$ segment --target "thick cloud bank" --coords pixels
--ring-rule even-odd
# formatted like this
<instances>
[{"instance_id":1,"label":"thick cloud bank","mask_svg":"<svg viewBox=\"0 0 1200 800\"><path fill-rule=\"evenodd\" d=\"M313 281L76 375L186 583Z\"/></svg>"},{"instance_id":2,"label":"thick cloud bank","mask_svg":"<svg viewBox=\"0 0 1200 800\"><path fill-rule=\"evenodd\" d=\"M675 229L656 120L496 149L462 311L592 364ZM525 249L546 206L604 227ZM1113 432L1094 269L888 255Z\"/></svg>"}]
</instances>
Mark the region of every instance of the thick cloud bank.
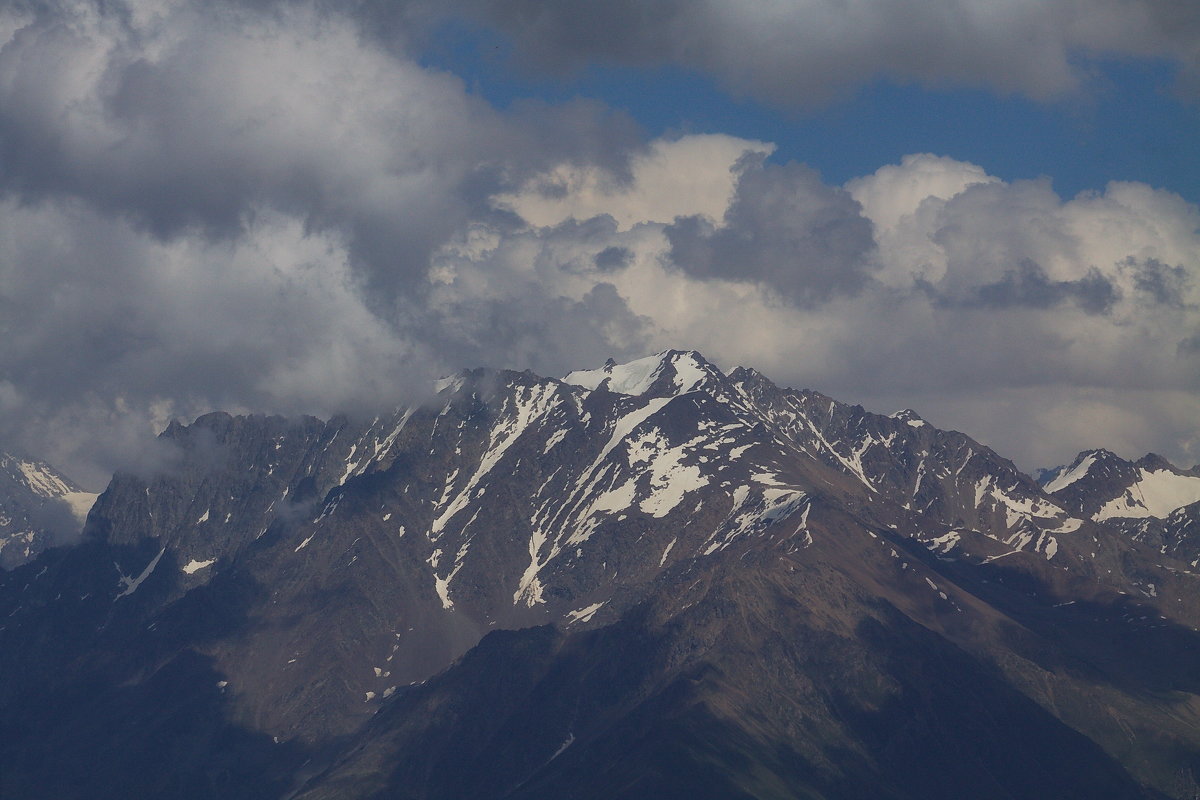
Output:
<instances>
[{"instance_id":1,"label":"thick cloud bank","mask_svg":"<svg viewBox=\"0 0 1200 800\"><path fill-rule=\"evenodd\" d=\"M430 309L431 295L443 295L429 270L431 254L475 220L503 229L522 223L488 198L554 167L579 161L618 172L637 146L629 121L588 103L502 114L468 94L455 76L426 69L366 38L355 19L309 8L277 6L260 12L226 3L103 3L82 1L32 5L0 14L0 306L6 346L0 354L0 435L61 464L83 463L85 478L99 479L107 468L141 456L127 444L168 417L216 407L328 413L338 409L407 400L428 377L479 353L454 347L465 335L447 308ZM536 340L513 320L510 338ZM501 360L513 355L501 341L494 345ZM465 298L458 301L465 314L480 311Z\"/></svg>"},{"instance_id":2,"label":"thick cloud bank","mask_svg":"<svg viewBox=\"0 0 1200 800\"><path fill-rule=\"evenodd\" d=\"M622 229L601 205L588 207L599 215L583 222L565 218L490 239L488 246L438 255L447 275L500 292L513 283L509 270L529 270L542 286L579 299L599 284L616 291L637 321L622 325L650 347L695 346L723 364L752 363L783 382L813 387L884 412L912 405L937 424L968 430L1030 467L1062 460L1082 447L1105 445L1131 454L1154 448L1188 464L1200 460L1196 421L1200 414L1200 210L1173 194L1134 183L1111 183L1104 192L1063 200L1043 181L1004 183L975 165L929 155L914 155L840 187L826 186L804 167L763 162L747 142L747 155L726 164L737 182L722 215L687 214ZM649 193L642 180L659 180L660 171L634 171L628 192ZM623 254L615 267L604 261L614 251ZM557 199L562 208L574 207L568 194Z\"/></svg>"},{"instance_id":3,"label":"thick cloud bank","mask_svg":"<svg viewBox=\"0 0 1200 800\"><path fill-rule=\"evenodd\" d=\"M1101 193L1059 198L1045 181L1004 183L977 165L917 154L839 187L804 166L771 161L772 144L713 134L644 141L630 120L596 103L488 105L452 75L423 67L394 28L371 26L382 6L345 10L295 3L57 1L9 6L0 19L0 438L62 466L93 487L111 470L155 458L144 442L168 420L214 409L327 413L391 407L420 397L435 374L479 363L556 373L671 346L697 347L725 366L752 363L780 381L819 389L881 411L912 405L937 424L967 429L1028 467L1064 461L1082 446L1105 445L1135 456L1150 448L1184 462L1200 461L1200 211L1177 196L1141 184L1112 183ZM1190 65L1185 26L1162 23L1167 5L1116 3L1085 23L1072 4L950 3L944 12L971 14L975 39L905 67L893 51L933 6L877 3L916 15L907 28L874 24L844 45L850 77L889 70L935 81L954 59L971 59L981 81L1044 95L1071 87L1070 48L1158 53ZM805 101L804 84L775 85L758 74L780 59L815 59L820 49L752 47L772 24L762 11L731 17L728 6L704 2L686 19L669 3L597 4L585 31L550 3L505 3L485 11L524 40L541 31L530 57L562 61L575 51L644 61L659 43L681 64L699 58L734 85ZM986 59L1033 22L1048 22L1023 68ZM740 65L704 37L720 21L743 56ZM832 26L855 5L810 3L812 19ZM1119 48L1105 28L1136 12L1140 20ZM605 33L633 14L639 35L617 46Z\"/></svg>"}]
</instances>

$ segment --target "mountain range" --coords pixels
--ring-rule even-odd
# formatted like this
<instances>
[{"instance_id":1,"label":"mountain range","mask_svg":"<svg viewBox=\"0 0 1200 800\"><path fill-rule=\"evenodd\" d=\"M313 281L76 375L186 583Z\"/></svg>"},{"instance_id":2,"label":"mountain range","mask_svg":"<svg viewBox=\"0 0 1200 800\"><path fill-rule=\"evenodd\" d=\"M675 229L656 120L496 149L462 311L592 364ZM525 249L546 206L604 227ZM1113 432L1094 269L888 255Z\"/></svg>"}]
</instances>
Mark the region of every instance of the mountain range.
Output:
<instances>
[{"instance_id":1,"label":"mountain range","mask_svg":"<svg viewBox=\"0 0 1200 800\"><path fill-rule=\"evenodd\" d=\"M208 415L160 434L173 457L142 471L118 473L92 505L79 543L29 551L0 580L0 797L199 797L359 798L1192 798L1200 795L1200 468L1179 469L1153 454L1134 463L1097 449L1035 479L966 434L938 429L909 409L886 417L817 393L780 387L752 368L722 372L696 352L674 351L549 379L526 372L471 370L441 381L430 401L371 419ZM3 484L4 510L37 504ZM58 498L78 491L62 479Z\"/></svg>"}]
</instances>

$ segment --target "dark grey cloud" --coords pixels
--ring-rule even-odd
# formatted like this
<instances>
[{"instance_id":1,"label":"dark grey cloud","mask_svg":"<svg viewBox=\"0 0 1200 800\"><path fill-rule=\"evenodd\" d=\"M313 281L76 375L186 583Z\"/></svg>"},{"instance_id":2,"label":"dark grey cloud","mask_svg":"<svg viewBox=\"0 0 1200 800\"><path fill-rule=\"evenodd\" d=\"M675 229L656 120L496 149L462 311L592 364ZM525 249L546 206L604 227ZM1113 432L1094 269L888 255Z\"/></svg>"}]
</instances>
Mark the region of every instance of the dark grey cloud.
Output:
<instances>
[{"instance_id":1,"label":"dark grey cloud","mask_svg":"<svg viewBox=\"0 0 1200 800\"><path fill-rule=\"evenodd\" d=\"M507 281L503 296L493 297L474 295L456 297L438 303L436 316L443 354L461 364L472 364L509 369L533 369L543 375L563 375L582 364L597 363L610 356L621 358L639 357L652 348L649 336L653 321L634 313L610 282L598 282L578 300L538 291L534 281Z\"/></svg>"},{"instance_id":2,"label":"dark grey cloud","mask_svg":"<svg viewBox=\"0 0 1200 800\"><path fill-rule=\"evenodd\" d=\"M358 24L343 16L277 4L268 13L252 14L232 3L180 5L163 10L164 18L146 20L122 3L77 2L41 5L0 52L0 188L29 200L69 196L135 221L160 239L197 231L212 239L241 236L250 217L265 207L298 216L310 229L336 231L347 239L357 269L374 295L410 292L433 251L467 221L492 212L486 199L561 160L619 167L637 141L633 122L594 103L579 102L553 107L529 102L506 114L467 94L457 77L423 69L412 60L391 55L361 37Z\"/></svg>"},{"instance_id":3,"label":"dark grey cloud","mask_svg":"<svg viewBox=\"0 0 1200 800\"><path fill-rule=\"evenodd\" d=\"M596 271L613 272L627 265L633 254L628 249L611 243L617 238L618 224L612 217L607 215L599 215L583 220L570 218L553 227L540 231L538 237L540 244L535 263L538 268L551 272L557 270L578 274ZM540 193L540 187L533 190Z\"/></svg>"},{"instance_id":4,"label":"dark grey cloud","mask_svg":"<svg viewBox=\"0 0 1200 800\"><path fill-rule=\"evenodd\" d=\"M768 285L797 306L812 306L836 296L856 293L866 284L872 271L874 242L871 222L862 216L860 205L844 190L824 184L817 173L801 164L771 165L758 161L744 165L733 199L720 227L702 216L681 217L664 230L670 243L670 260L692 278L746 280Z\"/></svg>"},{"instance_id":5,"label":"dark grey cloud","mask_svg":"<svg viewBox=\"0 0 1200 800\"><path fill-rule=\"evenodd\" d=\"M881 77L936 85L978 86L1048 98L1072 91L1086 80L1085 60L1115 56L1148 56L1170 60L1181 68L1186 86L1200 74L1200 22L1188 0L935 0L877 0L868 4L813 0L750 4L733 0L615 0L603 3L580 3L569 0L459 0L447 6L505 31L513 39L518 59L531 68L562 72L590 63L675 64L709 73L734 92L789 106L809 106Z\"/></svg>"},{"instance_id":6,"label":"dark grey cloud","mask_svg":"<svg viewBox=\"0 0 1200 800\"><path fill-rule=\"evenodd\" d=\"M1195 335L1189 336L1179 341L1177 345L1177 352L1181 355L1192 357L1200 356L1200 333L1196 333Z\"/></svg>"},{"instance_id":7,"label":"dark grey cloud","mask_svg":"<svg viewBox=\"0 0 1200 800\"><path fill-rule=\"evenodd\" d=\"M404 53L430 46L447 20L470 21L499 30L511 39L516 60L526 69L562 74L599 62L638 66L673 64L709 73L732 91L792 107L817 104L881 77L903 82L918 81L934 86L978 86L1048 98L1070 91L1088 80L1088 59L1128 56L1158 58L1178 66L1178 89L1200 99L1200 19L1189 0L877 0L865 5L823 0L789 0L779 3L748 4L737 0L612 0L584 3L562 0L218 0L226 4L262 10L301 4L356 18L365 33Z\"/></svg>"},{"instance_id":8,"label":"dark grey cloud","mask_svg":"<svg viewBox=\"0 0 1200 800\"><path fill-rule=\"evenodd\" d=\"M611 2L577 4L531 0L503 0L498 3L461 3L462 7L471 8L483 18L498 25L514 36L521 56L531 65L557 71L574 69L588 62L617 60L637 64L655 63L677 53L681 43L675 37L684 32L688 11L702 10L701 5L680 0L615 0Z\"/></svg>"},{"instance_id":9,"label":"dark grey cloud","mask_svg":"<svg viewBox=\"0 0 1200 800\"><path fill-rule=\"evenodd\" d=\"M20 204L0 201L0 292L6 312L0 320L0 371L11 388L0 412L0 440L16 441L86 482L96 476L87 474L146 458L138 442L174 414L189 416L212 408L328 411L356 401L404 400L405 378L436 370L429 348L371 314L353 289L352 275L334 239L305 233L302 223L282 217L259 218L235 244L192 238L163 242L116 219L75 203ZM72 469L75 460L92 462Z\"/></svg>"},{"instance_id":10,"label":"dark grey cloud","mask_svg":"<svg viewBox=\"0 0 1200 800\"><path fill-rule=\"evenodd\" d=\"M1191 277L1182 265L1171 266L1153 258L1139 261L1131 257L1124 262L1124 266L1134 272L1133 280L1135 288L1153 303L1158 305L1182 308L1186 305L1185 296L1191 282Z\"/></svg>"},{"instance_id":11,"label":"dark grey cloud","mask_svg":"<svg viewBox=\"0 0 1200 800\"><path fill-rule=\"evenodd\" d=\"M593 261L597 269L603 272L609 272L621 269L628 266L633 257L633 253L626 248L610 245L595 255Z\"/></svg>"},{"instance_id":12,"label":"dark grey cloud","mask_svg":"<svg viewBox=\"0 0 1200 800\"><path fill-rule=\"evenodd\" d=\"M941 294L935 285L919 279L917 285L937 306L988 309L1028 308L1035 309L1050 309L1072 301L1087 314L1108 314L1121 298L1121 290L1112 280L1093 267L1081 279L1062 281L1050 279L1042 267L1030 259L1021 259L1016 266L1005 270L998 280L965 290L960 288L956 295Z\"/></svg>"},{"instance_id":13,"label":"dark grey cloud","mask_svg":"<svg viewBox=\"0 0 1200 800\"><path fill-rule=\"evenodd\" d=\"M137 4L91 0L59 0L0 9L0 336L0 438L21 444L88 482L146 456L146 439L173 415L188 417L211 409L328 413L411 400L424 379L473 362L460 359L483 351L453 346L452 321L431 312L430 259L457 233L477 223L510 232L525 223L488 200L561 162L600 167L619 175L642 144L633 121L595 102L523 103L501 112L468 93L458 77L421 67L402 47L384 48L378 33L363 35L366 6L342 8L282 2ZM531 285L524 305L512 305L508 326L541 325L542 288ZM502 335L491 342L497 353L515 351ZM589 306L602 313L601 291Z\"/></svg>"}]
</instances>

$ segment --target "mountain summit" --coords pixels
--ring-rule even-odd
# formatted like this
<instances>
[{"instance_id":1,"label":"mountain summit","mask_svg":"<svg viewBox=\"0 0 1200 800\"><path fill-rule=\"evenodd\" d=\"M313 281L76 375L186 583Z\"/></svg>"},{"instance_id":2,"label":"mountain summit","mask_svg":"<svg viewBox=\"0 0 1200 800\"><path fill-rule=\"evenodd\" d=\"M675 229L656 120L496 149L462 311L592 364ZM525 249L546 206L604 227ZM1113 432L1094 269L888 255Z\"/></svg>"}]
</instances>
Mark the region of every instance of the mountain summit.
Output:
<instances>
[{"instance_id":1,"label":"mountain summit","mask_svg":"<svg viewBox=\"0 0 1200 800\"><path fill-rule=\"evenodd\" d=\"M751 368L724 373L693 351L672 351L549 380L527 373L473 370L442 382L433 402L367 420L208 415L164 432L181 454L169 469L117 475L92 509L81 545L54 549L0 578L0 793L5 797L583 798L702 797L1190 797L1197 789L1200 595L1192 565L1133 532L1085 513L963 433L939 430L909 410L885 417L813 392L779 387Z\"/></svg>"},{"instance_id":2,"label":"mountain summit","mask_svg":"<svg viewBox=\"0 0 1200 800\"><path fill-rule=\"evenodd\" d=\"M1071 464L1049 473L1044 486L1045 490L1060 499L1077 513L1099 521L1118 518L1164 518L1177 509L1200 500L1200 466L1187 470L1178 468L1159 455L1151 453L1135 462L1127 461L1105 449L1082 451Z\"/></svg>"},{"instance_id":3,"label":"mountain summit","mask_svg":"<svg viewBox=\"0 0 1200 800\"><path fill-rule=\"evenodd\" d=\"M724 377L719 370L695 351L666 350L655 355L621 364L609 359L602 369L573 371L564 378L564 382L591 390L602 388L619 394L665 396L695 391L707 381L721 381Z\"/></svg>"}]
</instances>

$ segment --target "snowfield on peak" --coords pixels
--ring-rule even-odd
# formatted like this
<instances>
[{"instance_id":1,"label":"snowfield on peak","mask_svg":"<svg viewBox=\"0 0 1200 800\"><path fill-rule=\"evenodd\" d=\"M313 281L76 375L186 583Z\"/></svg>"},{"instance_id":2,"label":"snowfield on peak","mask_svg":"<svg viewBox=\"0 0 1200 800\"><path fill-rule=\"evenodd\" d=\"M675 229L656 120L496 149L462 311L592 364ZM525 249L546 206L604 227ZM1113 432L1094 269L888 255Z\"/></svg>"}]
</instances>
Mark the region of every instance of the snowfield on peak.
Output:
<instances>
[{"instance_id":1,"label":"snowfield on peak","mask_svg":"<svg viewBox=\"0 0 1200 800\"><path fill-rule=\"evenodd\" d=\"M683 394L695 390L712 372L713 368L707 365L697 353L666 350L654 355L619 364L611 360L601 369L573 371L564 377L564 382L594 391L607 380L609 392L637 396L649 390L666 371L670 370L676 394Z\"/></svg>"},{"instance_id":2,"label":"snowfield on peak","mask_svg":"<svg viewBox=\"0 0 1200 800\"><path fill-rule=\"evenodd\" d=\"M1107 502L1094 517L1097 521L1114 518L1136 518L1147 517L1164 518L1177 509L1200 500L1200 477L1176 474L1168 470L1151 470L1141 469L1139 478L1124 494Z\"/></svg>"},{"instance_id":3,"label":"snowfield on peak","mask_svg":"<svg viewBox=\"0 0 1200 800\"><path fill-rule=\"evenodd\" d=\"M1156 454L1149 454L1134 463L1106 450L1091 450L1080 453L1072 464L1051 472L1043 488L1074 511L1097 522L1125 519L1164 519L1177 509L1200 501L1200 471L1179 469Z\"/></svg>"},{"instance_id":4,"label":"snowfield on peak","mask_svg":"<svg viewBox=\"0 0 1200 800\"><path fill-rule=\"evenodd\" d=\"M1090 468L1096 461L1095 455L1089 454L1074 466L1065 468L1061 471L1051 480L1044 485L1044 490L1048 493L1054 493L1068 486L1086 476Z\"/></svg>"}]
</instances>

